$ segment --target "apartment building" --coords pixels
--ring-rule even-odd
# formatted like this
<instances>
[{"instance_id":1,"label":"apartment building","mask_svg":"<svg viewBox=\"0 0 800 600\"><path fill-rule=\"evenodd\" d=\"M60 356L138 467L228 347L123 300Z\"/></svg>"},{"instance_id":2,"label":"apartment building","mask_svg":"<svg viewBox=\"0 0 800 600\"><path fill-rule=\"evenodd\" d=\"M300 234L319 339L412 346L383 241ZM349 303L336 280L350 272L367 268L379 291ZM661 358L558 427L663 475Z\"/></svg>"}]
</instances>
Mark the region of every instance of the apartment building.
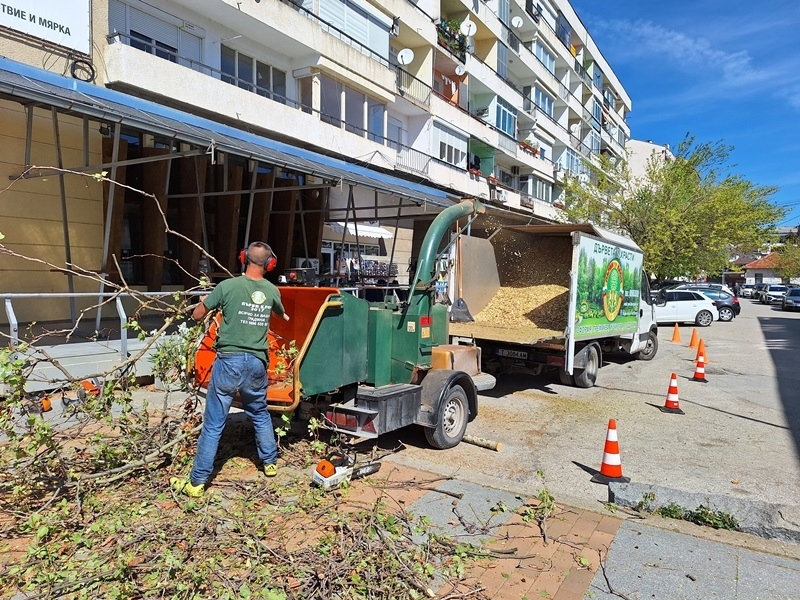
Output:
<instances>
[{"instance_id":1,"label":"apartment building","mask_svg":"<svg viewBox=\"0 0 800 600\"><path fill-rule=\"evenodd\" d=\"M16 252L44 260L34 265L15 256L0 256L4 291L45 292L96 291L96 284L58 269L67 262L153 291L187 286L203 265L200 251L185 239L196 241L233 271L239 248L255 239L270 239L284 268L306 259L322 260L321 271L333 270L336 254L375 261L376 275L403 278L429 217L462 197L484 198L496 219L557 221L563 176L582 173L586 161L603 153L622 157L629 132L625 117L632 107L629 97L567 1L345 0L23 0L4 4L0 16L0 168L11 184L0 196L0 231ZM53 300L45 310L23 307L19 319L64 318L64 302ZM81 174L102 172L120 186ZM184 237L164 236L167 227ZM69 307L73 317L81 302Z\"/></svg>"}]
</instances>

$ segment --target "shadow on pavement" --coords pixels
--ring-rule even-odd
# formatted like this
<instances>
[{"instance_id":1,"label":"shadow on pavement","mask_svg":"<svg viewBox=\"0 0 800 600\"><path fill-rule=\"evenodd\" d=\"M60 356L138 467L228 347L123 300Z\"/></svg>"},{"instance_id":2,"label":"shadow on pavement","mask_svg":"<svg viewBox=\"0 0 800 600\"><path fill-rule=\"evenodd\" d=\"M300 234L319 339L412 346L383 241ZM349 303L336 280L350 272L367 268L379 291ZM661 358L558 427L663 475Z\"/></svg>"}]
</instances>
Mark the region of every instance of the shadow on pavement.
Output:
<instances>
[{"instance_id":1,"label":"shadow on pavement","mask_svg":"<svg viewBox=\"0 0 800 600\"><path fill-rule=\"evenodd\" d=\"M800 319L786 317L780 307L773 307L774 316L762 317L758 319L771 357L777 374L779 394L788 426L793 438L797 452L800 456L800 393L798 389L800 385L800 371L798 371L798 359L800 355Z\"/></svg>"}]
</instances>

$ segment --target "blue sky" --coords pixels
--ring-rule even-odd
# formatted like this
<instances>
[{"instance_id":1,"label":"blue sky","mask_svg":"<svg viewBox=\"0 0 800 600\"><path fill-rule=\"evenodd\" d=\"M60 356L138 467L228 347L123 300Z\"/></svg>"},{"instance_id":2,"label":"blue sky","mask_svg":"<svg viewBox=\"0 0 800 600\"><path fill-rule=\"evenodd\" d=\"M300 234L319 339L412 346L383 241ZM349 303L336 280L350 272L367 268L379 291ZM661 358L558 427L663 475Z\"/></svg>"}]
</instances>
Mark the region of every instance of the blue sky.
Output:
<instances>
[{"instance_id":1,"label":"blue sky","mask_svg":"<svg viewBox=\"0 0 800 600\"><path fill-rule=\"evenodd\" d=\"M731 156L732 171L758 184L780 187L773 201L788 208L782 226L800 225L800 0L768 0L745 2L738 0L570 0L574 8L632 100L633 109L628 118L632 137L676 147L688 131L701 142L721 141L735 148Z\"/></svg>"}]
</instances>

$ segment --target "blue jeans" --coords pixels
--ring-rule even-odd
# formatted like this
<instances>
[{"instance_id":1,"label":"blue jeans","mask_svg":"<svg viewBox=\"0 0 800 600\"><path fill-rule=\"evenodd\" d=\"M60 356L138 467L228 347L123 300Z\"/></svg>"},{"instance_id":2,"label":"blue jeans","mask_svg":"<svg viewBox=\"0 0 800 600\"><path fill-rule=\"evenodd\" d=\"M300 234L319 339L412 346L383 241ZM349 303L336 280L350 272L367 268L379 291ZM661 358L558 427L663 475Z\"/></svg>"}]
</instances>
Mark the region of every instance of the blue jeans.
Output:
<instances>
[{"instance_id":1,"label":"blue jeans","mask_svg":"<svg viewBox=\"0 0 800 600\"><path fill-rule=\"evenodd\" d=\"M253 355L246 353L218 353L214 363L207 393L203 425L199 438L193 467L190 476L191 484L196 485L208 482L212 474L214 461L230 408L237 392L239 393L244 411L254 423L257 450L260 461L265 464L273 464L277 462L277 449L272 421L266 405L267 375L264 363Z\"/></svg>"}]
</instances>

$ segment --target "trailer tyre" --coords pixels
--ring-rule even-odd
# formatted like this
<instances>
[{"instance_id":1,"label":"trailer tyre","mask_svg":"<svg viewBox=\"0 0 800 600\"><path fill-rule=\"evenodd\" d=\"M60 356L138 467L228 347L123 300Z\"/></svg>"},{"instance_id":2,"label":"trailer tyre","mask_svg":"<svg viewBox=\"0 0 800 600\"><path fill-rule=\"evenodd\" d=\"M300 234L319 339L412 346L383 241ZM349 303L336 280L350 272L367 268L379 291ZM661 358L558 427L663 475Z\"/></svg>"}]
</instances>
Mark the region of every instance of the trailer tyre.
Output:
<instances>
[{"instance_id":1,"label":"trailer tyre","mask_svg":"<svg viewBox=\"0 0 800 600\"><path fill-rule=\"evenodd\" d=\"M656 356L658 348L658 340L657 335L654 331L650 331L646 345L637 355L638 359L645 361L650 361Z\"/></svg>"},{"instance_id":2,"label":"trailer tyre","mask_svg":"<svg viewBox=\"0 0 800 600\"><path fill-rule=\"evenodd\" d=\"M463 437L467 426L469 413L467 396L463 388L459 385L455 385L449 389L440 406L437 426L433 428L426 428L425 433L428 443L436 449L448 449L457 445Z\"/></svg>"},{"instance_id":3,"label":"trailer tyre","mask_svg":"<svg viewBox=\"0 0 800 600\"><path fill-rule=\"evenodd\" d=\"M595 383L597 376L600 362L597 347L591 344L586 351L586 367L582 369L576 369L574 372L574 378L576 387L583 388L591 388Z\"/></svg>"}]
</instances>

